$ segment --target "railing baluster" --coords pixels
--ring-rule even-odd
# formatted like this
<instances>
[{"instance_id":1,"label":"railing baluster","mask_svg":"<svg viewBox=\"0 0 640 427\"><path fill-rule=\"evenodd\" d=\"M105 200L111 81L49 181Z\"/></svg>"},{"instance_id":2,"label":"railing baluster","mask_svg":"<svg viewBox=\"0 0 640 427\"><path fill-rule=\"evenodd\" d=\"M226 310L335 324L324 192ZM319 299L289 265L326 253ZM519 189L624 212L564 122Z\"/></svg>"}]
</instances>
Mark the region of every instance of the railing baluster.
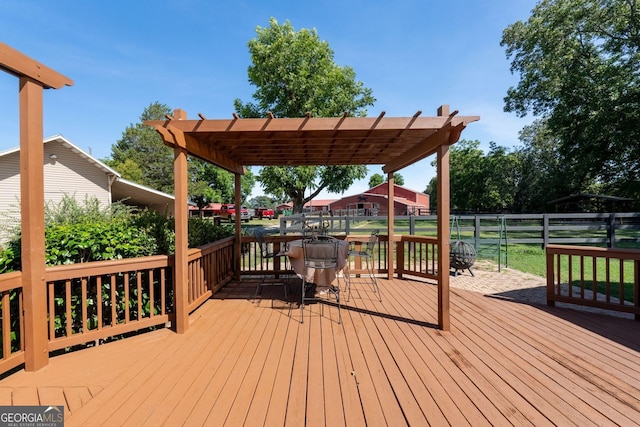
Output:
<instances>
[{"instance_id":1,"label":"railing baluster","mask_svg":"<svg viewBox=\"0 0 640 427\"><path fill-rule=\"evenodd\" d=\"M87 299L87 278L82 276L81 281L81 296L80 298L82 306L81 312L82 318L82 333L86 333L88 329L88 322Z\"/></svg>"},{"instance_id":2,"label":"railing baluster","mask_svg":"<svg viewBox=\"0 0 640 427\"><path fill-rule=\"evenodd\" d=\"M97 276L96 281L96 306L97 326L97 330L101 330L103 327L103 313L102 306L103 308L102 287L102 282L103 276Z\"/></svg>"},{"instance_id":3,"label":"railing baluster","mask_svg":"<svg viewBox=\"0 0 640 427\"><path fill-rule=\"evenodd\" d=\"M67 336L71 336L72 332L72 311L71 304L72 300L71 283L71 279L67 279L65 282L65 306L66 320L65 318L66 334Z\"/></svg>"},{"instance_id":4,"label":"railing baluster","mask_svg":"<svg viewBox=\"0 0 640 427\"><path fill-rule=\"evenodd\" d=\"M10 298L10 291L6 291L2 293L2 336L2 359L6 359L11 356L12 349L11 336L11 321Z\"/></svg>"}]
</instances>

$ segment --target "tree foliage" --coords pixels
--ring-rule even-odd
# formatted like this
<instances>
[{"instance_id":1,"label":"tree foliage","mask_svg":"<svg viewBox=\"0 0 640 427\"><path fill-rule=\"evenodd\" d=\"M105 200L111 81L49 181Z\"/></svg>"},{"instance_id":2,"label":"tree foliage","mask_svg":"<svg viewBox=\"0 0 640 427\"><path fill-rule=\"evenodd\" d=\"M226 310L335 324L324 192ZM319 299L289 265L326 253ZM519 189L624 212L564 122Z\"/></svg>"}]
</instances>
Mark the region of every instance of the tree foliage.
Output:
<instances>
[{"instance_id":1,"label":"tree foliage","mask_svg":"<svg viewBox=\"0 0 640 427\"><path fill-rule=\"evenodd\" d=\"M378 173L376 173L370 176L369 183L369 188L372 188L383 183L384 182L388 181L388 176L384 176ZM396 172L393 175L394 184L400 186L404 185L404 177L400 173Z\"/></svg>"},{"instance_id":2,"label":"tree foliage","mask_svg":"<svg viewBox=\"0 0 640 427\"><path fill-rule=\"evenodd\" d=\"M164 120L166 115L172 112L168 106L155 102L146 107L139 119L139 122L128 126L123 133L121 138L112 146L111 159L105 162L118 171L125 178L155 189L171 194L173 193L173 150L164 145L160 136L154 129L143 124L144 120Z\"/></svg>"},{"instance_id":3,"label":"tree foliage","mask_svg":"<svg viewBox=\"0 0 640 427\"><path fill-rule=\"evenodd\" d=\"M505 99L505 110L515 112L521 116L531 113L545 119L545 132L550 132L557 143L557 153L564 164L563 179L569 181L569 188L585 191L586 187L597 185L604 191L627 197L640 198L640 184L637 178L640 171L640 97L640 2L636 0L544 0L537 5L526 22L519 21L506 28L503 33L502 43L511 62L511 70L521 76L517 86L510 88Z\"/></svg>"},{"instance_id":4,"label":"tree foliage","mask_svg":"<svg viewBox=\"0 0 640 427\"><path fill-rule=\"evenodd\" d=\"M559 152L559 144L557 139L547 126L544 120L538 120L524 128L520 133L520 139L523 145L516 150L516 154L519 158L522 166L520 184L516 191L516 197L514 209L517 212L547 212L550 207L549 201L584 190L583 185L576 185L565 178L568 174L566 163L562 161L562 157Z\"/></svg>"},{"instance_id":5,"label":"tree foliage","mask_svg":"<svg viewBox=\"0 0 640 427\"><path fill-rule=\"evenodd\" d=\"M234 101L235 110L243 117L265 117L269 111L278 117L303 117L308 113L316 117L335 117L347 112L356 116L366 116L366 107L375 102L371 89L366 88L362 82L356 80L354 70L349 67L342 67L334 63L333 53L327 42L320 40L315 29L295 31L291 23L287 21L281 25L272 17L268 28L257 27L257 36L248 43L252 63L248 69L249 82L257 88L253 95L254 102L243 103L239 98ZM294 211L300 212L304 204L325 189L330 192L343 192L356 180L366 177L366 166L348 166L263 167L257 178L265 192L279 199L289 198L294 203Z\"/></svg>"},{"instance_id":6,"label":"tree foliage","mask_svg":"<svg viewBox=\"0 0 640 427\"><path fill-rule=\"evenodd\" d=\"M260 195L262 196L257 196L249 200L249 206L253 208L265 207L275 209L278 200L272 198L265 195Z\"/></svg>"},{"instance_id":7,"label":"tree foliage","mask_svg":"<svg viewBox=\"0 0 640 427\"><path fill-rule=\"evenodd\" d=\"M401 186L405 184L404 178L400 173L396 172L393 175L394 184L399 185ZM388 181L388 177L386 177L385 180Z\"/></svg>"},{"instance_id":8,"label":"tree foliage","mask_svg":"<svg viewBox=\"0 0 640 427\"><path fill-rule=\"evenodd\" d=\"M450 149L450 207L452 212L465 213L485 213L514 211L515 207L517 189L520 185L522 165L517 154L495 144L491 142L489 151L486 155L480 148L480 141L461 140ZM431 203L430 209L435 209L437 182L435 176L429 183L424 192L430 195Z\"/></svg>"},{"instance_id":9,"label":"tree foliage","mask_svg":"<svg viewBox=\"0 0 640 427\"><path fill-rule=\"evenodd\" d=\"M161 137L154 129L142 124L146 120L164 120L166 115L171 113L171 109L166 105L155 102L145 108L138 123L129 125L123 133L122 138L112 145L111 158L104 161L115 169L125 178L157 190L172 194L174 190L173 174L174 160L174 153L172 149L164 145ZM189 197L200 209L209 203L216 202L232 203L234 199L234 183L233 174L211 164L194 157L188 157L189 167L188 189ZM242 200L246 200L249 196L255 183L255 178L250 169L242 176L241 185Z\"/></svg>"},{"instance_id":10,"label":"tree foliage","mask_svg":"<svg viewBox=\"0 0 640 427\"><path fill-rule=\"evenodd\" d=\"M384 182L384 178L381 174L377 173L376 173L372 175L371 176L368 184L369 188L373 188L383 183Z\"/></svg>"}]
</instances>

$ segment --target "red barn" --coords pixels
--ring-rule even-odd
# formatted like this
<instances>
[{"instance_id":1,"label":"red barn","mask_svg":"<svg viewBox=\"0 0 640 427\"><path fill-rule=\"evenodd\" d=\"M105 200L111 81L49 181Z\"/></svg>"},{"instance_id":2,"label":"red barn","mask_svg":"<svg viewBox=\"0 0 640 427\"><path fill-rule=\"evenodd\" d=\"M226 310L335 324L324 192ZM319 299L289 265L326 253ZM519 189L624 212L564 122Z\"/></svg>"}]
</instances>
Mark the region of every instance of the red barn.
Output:
<instances>
[{"instance_id":1,"label":"red barn","mask_svg":"<svg viewBox=\"0 0 640 427\"><path fill-rule=\"evenodd\" d=\"M388 181L370 189L363 193L344 197L330 204L330 209L334 215L339 215L343 214L369 216L386 215L388 210ZM429 195L419 192L394 184L394 214L399 216L408 215L429 215Z\"/></svg>"}]
</instances>

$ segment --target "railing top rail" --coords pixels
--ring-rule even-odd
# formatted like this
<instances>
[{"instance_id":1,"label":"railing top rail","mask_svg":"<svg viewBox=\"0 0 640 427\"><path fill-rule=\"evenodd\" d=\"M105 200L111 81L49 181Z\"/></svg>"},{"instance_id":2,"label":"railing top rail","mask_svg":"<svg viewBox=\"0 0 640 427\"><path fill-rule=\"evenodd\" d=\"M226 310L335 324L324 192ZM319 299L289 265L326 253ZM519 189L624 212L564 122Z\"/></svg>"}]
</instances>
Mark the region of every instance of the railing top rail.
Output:
<instances>
[{"instance_id":1,"label":"railing top rail","mask_svg":"<svg viewBox=\"0 0 640 427\"><path fill-rule=\"evenodd\" d=\"M632 260L640 260L640 250L634 249L602 248L598 247L549 244L546 247L546 254L560 254L584 256L590 256L608 258L616 258Z\"/></svg>"},{"instance_id":2,"label":"railing top rail","mask_svg":"<svg viewBox=\"0 0 640 427\"><path fill-rule=\"evenodd\" d=\"M17 272L12 272L0 274L0 292L4 292L13 289L22 287L22 271L15 271Z\"/></svg>"},{"instance_id":3,"label":"railing top rail","mask_svg":"<svg viewBox=\"0 0 640 427\"><path fill-rule=\"evenodd\" d=\"M46 268L45 277L46 281L51 281L84 277L89 276L119 273L125 271L131 271L164 267L168 266L169 255L156 255L146 257L132 258L115 260L95 261L88 263L82 263L52 266Z\"/></svg>"}]
</instances>

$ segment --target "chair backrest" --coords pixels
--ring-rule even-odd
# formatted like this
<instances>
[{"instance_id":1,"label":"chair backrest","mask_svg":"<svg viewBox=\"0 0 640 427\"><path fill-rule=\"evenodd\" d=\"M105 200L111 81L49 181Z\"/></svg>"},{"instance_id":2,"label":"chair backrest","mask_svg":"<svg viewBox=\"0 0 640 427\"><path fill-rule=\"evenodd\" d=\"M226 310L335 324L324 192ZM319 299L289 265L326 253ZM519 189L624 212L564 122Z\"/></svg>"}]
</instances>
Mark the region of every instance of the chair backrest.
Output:
<instances>
[{"instance_id":1,"label":"chair backrest","mask_svg":"<svg viewBox=\"0 0 640 427\"><path fill-rule=\"evenodd\" d=\"M366 242L366 246L365 250L368 254L372 254L376 244L378 240L378 235L376 231L375 231L371 233L371 234L368 241Z\"/></svg>"},{"instance_id":2,"label":"chair backrest","mask_svg":"<svg viewBox=\"0 0 640 427\"><path fill-rule=\"evenodd\" d=\"M264 231L260 228L255 228L254 231L254 236L259 246L262 257L265 257L270 256L272 251L270 251L269 245L265 242L264 235Z\"/></svg>"},{"instance_id":3,"label":"chair backrest","mask_svg":"<svg viewBox=\"0 0 640 427\"><path fill-rule=\"evenodd\" d=\"M339 241L334 238L330 239L306 239L302 241L305 266L317 268L323 268L334 267L337 265L338 257L338 249Z\"/></svg>"}]
</instances>

